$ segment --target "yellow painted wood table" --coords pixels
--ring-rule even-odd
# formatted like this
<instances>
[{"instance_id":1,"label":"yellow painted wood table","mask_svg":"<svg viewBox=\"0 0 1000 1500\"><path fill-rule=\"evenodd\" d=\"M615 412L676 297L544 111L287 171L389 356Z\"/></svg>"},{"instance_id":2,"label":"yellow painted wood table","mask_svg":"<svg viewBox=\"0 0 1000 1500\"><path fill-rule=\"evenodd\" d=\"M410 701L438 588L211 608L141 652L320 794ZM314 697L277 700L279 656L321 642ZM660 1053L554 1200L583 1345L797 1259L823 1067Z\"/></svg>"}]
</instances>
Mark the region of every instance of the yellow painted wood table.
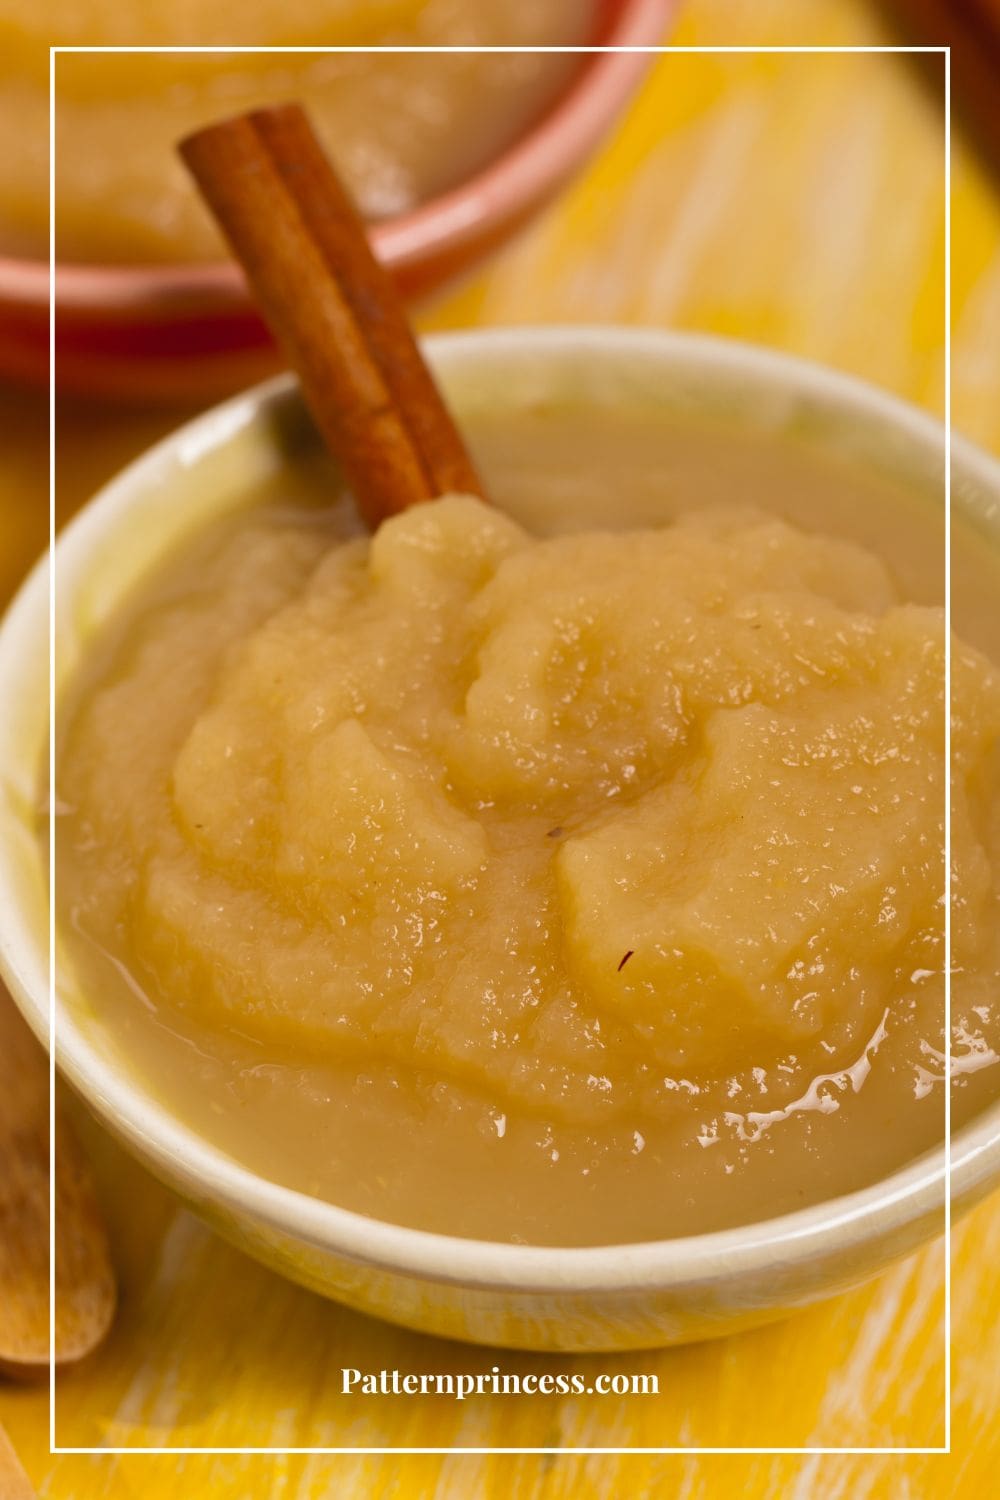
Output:
<instances>
[{"instance_id":1,"label":"yellow painted wood table","mask_svg":"<svg viewBox=\"0 0 1000 1500\"><path fill-rule=\"evenodd\" d=\"M92 1126L87 1127L122 1277L122 1308L112 1339L94 1359L58 1382L59 1440L87 1446L462 1446L912 1445L942 1440L944 1247L932 1245L861 1290L759 1331L700 1347L594 1360L501 1355L420 1338L324 1303L272 1276L213 1237ZM943 128L935 101L905 60L864 56L695 56L663 55L613 140L565 197L487 268L421 317L426 328L536 321L620 321L739 334L853 370L940 413L943 399ZM654 1456L49 1456L45 1393L0 1387L0 1413L42 1495L57 1500L280 1497L534 1497L539 1500L620 1495L707 1497L984 1497L995 1493L1000 1453L1000 1195L980 1206L954 1233L954 1451L950 1457ZM953 394L956 425L985 445L1000 449L1000 203L959 140L954 163ZM652 1371L661 1380L658 1398L345 1398L339 1394L339 1368L488 1371L496 1358L504 1370ZM688 44L876 44L887 40L876 13L859 0L691 0L675 40ZM8 590L44 540L45 410L40 399L6 395L0 419L1 587ZM63 412L59 429L60 505L66 512L179 415L75 410Z\"/></svg>"}]
</instances>

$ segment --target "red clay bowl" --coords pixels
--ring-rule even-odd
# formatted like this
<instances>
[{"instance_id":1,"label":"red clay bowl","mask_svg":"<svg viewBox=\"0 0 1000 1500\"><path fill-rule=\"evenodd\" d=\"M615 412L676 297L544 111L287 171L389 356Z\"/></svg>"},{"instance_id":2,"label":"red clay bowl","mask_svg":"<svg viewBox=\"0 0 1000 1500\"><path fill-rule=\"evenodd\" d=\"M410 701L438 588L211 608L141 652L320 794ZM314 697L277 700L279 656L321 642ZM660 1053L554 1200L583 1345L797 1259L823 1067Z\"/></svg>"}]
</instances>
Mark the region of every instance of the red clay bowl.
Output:
<instances>
[{"instance_id":1,"label":"red clay bowl","mask_svg":"<svg viewBox=\"0 0 1000 1500\"><path fill-rule=\"evenodd\" d=\"M280 359L250 300L238 268L231 261L180 266L113 266L63 264L56 267L56 369L60 390L139 401L209 400L242 387L276 368ZM644 52L604 52L584 55L581 68L556 103L530 130L487 167L458 186L403 215L379 223L371 232L377 252L409 297L431 291L496 247L545 203L590 154L641 79L650 59ZM0 258L0 376L31 382L46 382L49 368L49 267L43 261ZM649 47L661 42L679 0L599 0L593 43L608 47Z\"/></svg>"}]
</instances>

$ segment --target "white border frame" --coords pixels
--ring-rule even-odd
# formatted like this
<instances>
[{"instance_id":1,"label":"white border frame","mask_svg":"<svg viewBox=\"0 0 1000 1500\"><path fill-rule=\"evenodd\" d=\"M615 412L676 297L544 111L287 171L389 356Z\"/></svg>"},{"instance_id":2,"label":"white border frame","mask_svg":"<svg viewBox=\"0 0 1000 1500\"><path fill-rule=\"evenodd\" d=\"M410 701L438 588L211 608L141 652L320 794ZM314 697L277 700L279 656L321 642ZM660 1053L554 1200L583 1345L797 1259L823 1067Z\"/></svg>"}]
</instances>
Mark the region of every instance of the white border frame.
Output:
<instances>
[{"instance_id":1,"label":"white border frame","mask_svg":"<svg viewBox=\"0 0 1000 1500\"><path fill-rule=\"evenodd\" d=\"M49 1456L94 1458L135 1457L308 1457L480 1454L526 1454L685 1457L780 1455L803 1457L884 1457L888 1455L952 1455L952 1131L951 1088L945 1088L945 1444L918 1448L827 1448L505 1448L180 1448L60 1448L55 1441L55 1196L55 821L49 822L49 1171ZM646 55L776 54L835 55L869 54L945 56L945 405L945 760L951 767L951 693L952 371L951 316L952 212L951 189L952 131L951 46L507 46L474 51L535 52L641 52ZM66 52L194 52L371 52L370 46L48 46L49 129L49 721L55 722L55 57ZM951 928L951 781L945 776L945 1075L951 1080L952 1045ZM473 50L448 46L390 46L389 52L444 52ZM49 802L55 788L55 735L49 735Z\"/></svg>"}]
</instances>

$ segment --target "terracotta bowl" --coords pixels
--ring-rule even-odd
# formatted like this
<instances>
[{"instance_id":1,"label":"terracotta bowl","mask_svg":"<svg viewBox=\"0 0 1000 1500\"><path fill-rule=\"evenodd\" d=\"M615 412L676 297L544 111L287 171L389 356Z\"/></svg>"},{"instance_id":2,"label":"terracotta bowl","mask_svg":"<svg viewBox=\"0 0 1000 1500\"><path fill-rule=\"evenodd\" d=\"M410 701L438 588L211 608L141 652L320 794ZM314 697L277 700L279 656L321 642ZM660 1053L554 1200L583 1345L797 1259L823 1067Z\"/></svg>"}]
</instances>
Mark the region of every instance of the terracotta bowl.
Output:
<instances>
[{"instance_id":1,"label":"terracotta bowl","mask_svg":"<svg viewBox=\"0 0 1000 1500\"><path fill-rule=\"evenodd\" d=\"M176 266L113 266L62 264L56 267L56 359L59 388L88 395L157 402L209 400L243 387L280 366L279 358L232 261ZM467 268L509 237L586 161L644 74L650 56L641 52L589 53L565 91L531 129L482 171L412 211L379 223L371 233L378 252L409 297L429 292ZM43 261L0 258L0 376L31 382L46 382L49 362L49 268ZM679 0L599 0L593 42L606 47L649 47L661 42Z\"/></svg>"},{"instance_id":2,"label":"terracotta bowl","mask_svg":"<svg viewBox=\"0 0 1000 1500\"><path fill-rule=\"evenodd\" d=\"M855 1285L943 1230L945 1150L937 1148L860 1190L792 1213L717 1232L643 1243L559 1248L471 1240L398 1226L296 1192L238 1162L190 1126L134 1072L100 1010L56 945L55 992L58 1066L108 1128L219 1232L272 1267L329 1297L408 1326L454 1338L533 1349L600 1350L671 1344L739 1331ZM884 475L932 513L941 506L944 433L932 419L869 386L817 366L728 341L606 327L488 331L430 339L426 347L452 407L472 427L477 413L566 405L594 416L641 410L672 424L710 414L717 437L759 435L859 473ZM171 436L119 476L75 518L56 544L56 689L90 649L95 633L137 582L188 535L238 506L256 483L281 471L296 443L311 453L316 442L293 381L286 376L238 396ZM49 571L43 559L0 626L0 970L31 1027L47 1041L49 1024L48 876L37 824L38 785L49 739ZM952 449L955 516L1000 555L1000 465L957 437ZM1000 1103L953 1133L951 1187L956 1214L1000 1184Z\"/></svg>"}]
</instances>

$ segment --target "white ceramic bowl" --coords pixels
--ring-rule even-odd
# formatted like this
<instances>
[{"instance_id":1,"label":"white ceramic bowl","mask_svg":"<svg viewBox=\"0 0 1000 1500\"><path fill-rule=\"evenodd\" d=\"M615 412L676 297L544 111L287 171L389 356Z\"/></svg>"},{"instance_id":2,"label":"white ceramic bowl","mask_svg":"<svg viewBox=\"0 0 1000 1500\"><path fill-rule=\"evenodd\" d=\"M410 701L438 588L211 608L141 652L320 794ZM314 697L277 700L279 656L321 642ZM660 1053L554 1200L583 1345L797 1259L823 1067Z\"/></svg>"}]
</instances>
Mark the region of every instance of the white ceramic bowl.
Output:
<instances>
[{"instance_id":1,"label":"white ceramic bowl","mask_svg":"<svg viewBox=\"0 0 1000 1500\"><path fill-rule=\"evenodd\" d=\"M110 1130L224 1235L271 1266L329 1296L409 1326L457 1338L524 1348L584 1350L653 1346L736 1331L855 1284L942 1229L945 1163L941 1149L866 1189L790 1215L727 1231L667 1241L571 1250L462 1240L388 1224L315 1200L256 1175L193 1133L128 1073L88 996L78 993L70 965L57 956L56 1007L58 1066ZM519 330L440 337L427 346L458 417L482 408L551 399L679 413L707 410L732 430L785 433L858 467L888 471L940 505L944 434L932 420L873 389L815 366L725 341L611 329ZM173 435L119 476L69 526L58 543L57 692L100 625L135 581L177 538L238 503L248 483L279 467L284 444L309 440L293 383L284 377L232 400ZM47 881L36 830L36 791L48 736L49 579L44 562L28 580L0 628L0 963L13 994L36 1033L47 1038L49 1021ZM952 1194L955 1210L966 1208L1000 1180L1000 1105L953 1136ZM1000 547L1000 465L964 443L954 443L954 504Z\"/></svg>"}]
</instances>

